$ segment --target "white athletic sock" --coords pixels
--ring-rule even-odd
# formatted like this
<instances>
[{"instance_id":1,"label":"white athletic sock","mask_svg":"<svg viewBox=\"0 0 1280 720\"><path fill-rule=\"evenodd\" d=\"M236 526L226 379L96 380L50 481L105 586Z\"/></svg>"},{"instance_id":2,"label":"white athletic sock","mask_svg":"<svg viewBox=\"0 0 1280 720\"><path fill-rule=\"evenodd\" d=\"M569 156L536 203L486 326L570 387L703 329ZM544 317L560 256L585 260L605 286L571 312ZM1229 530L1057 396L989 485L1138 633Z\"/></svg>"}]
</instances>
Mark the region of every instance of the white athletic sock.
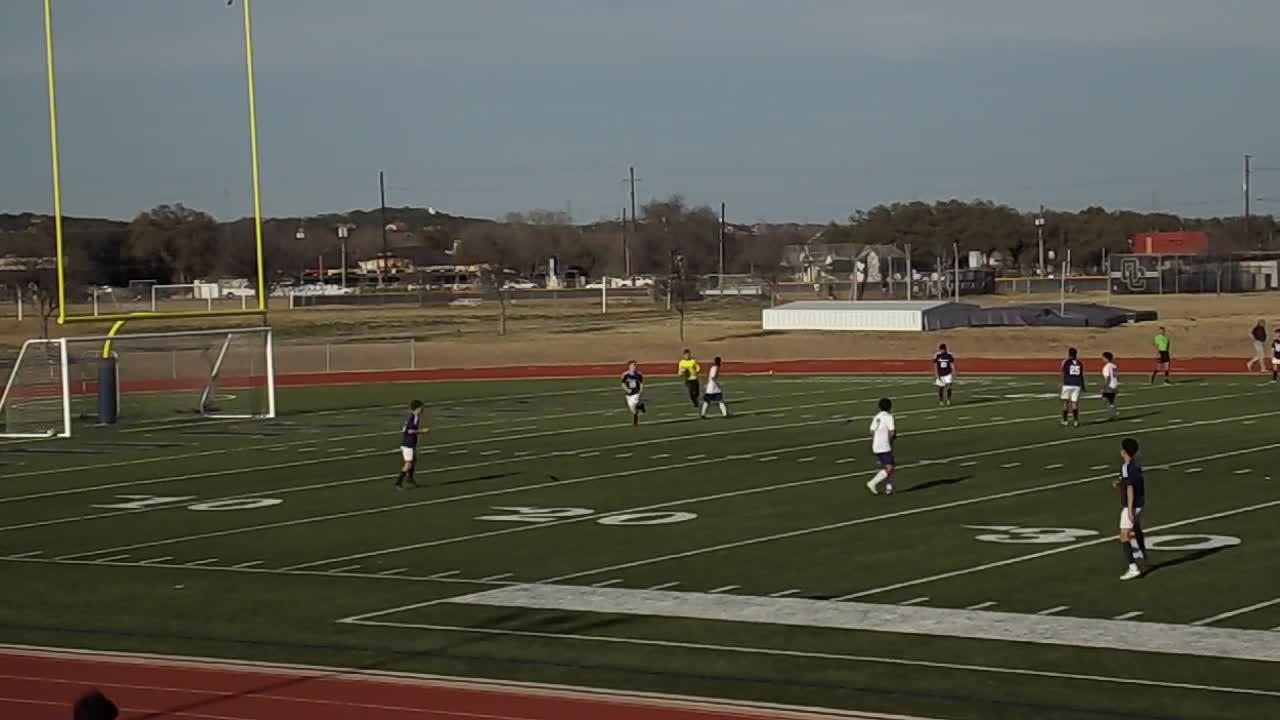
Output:
<instances>
[{"instance_id":1,"label":"white athletic sock","mask_svg":"<svg viewBox=\"0 0 1280 720\"><path fill-rule=\"evenodd\" d=\"M705 417L708 407L708 403L704 401L701 406L700 415Z\"/></svg>"},{"instance_id":2,"label":"white athletic sock","mask_svg":"<svg viewBox=\"0 0 1280 720\"><path fill-rule=\"evenodd\" d=\"M871 481L873 485L878 485L882 482L888 478L888 474L885 470L881 470L873 477L872 481Z\"/></svg>"},{"instance_id":3,"label":"white athletic sock","mask_svg":"<svg viewBox=\"0 0 1280 720\"><path fill-rule=\"evenodd\" d=\"M722 402L719 405L720 411L723 417L727 417L728 413L726 404Z\"/></svg>"}]
</instances>

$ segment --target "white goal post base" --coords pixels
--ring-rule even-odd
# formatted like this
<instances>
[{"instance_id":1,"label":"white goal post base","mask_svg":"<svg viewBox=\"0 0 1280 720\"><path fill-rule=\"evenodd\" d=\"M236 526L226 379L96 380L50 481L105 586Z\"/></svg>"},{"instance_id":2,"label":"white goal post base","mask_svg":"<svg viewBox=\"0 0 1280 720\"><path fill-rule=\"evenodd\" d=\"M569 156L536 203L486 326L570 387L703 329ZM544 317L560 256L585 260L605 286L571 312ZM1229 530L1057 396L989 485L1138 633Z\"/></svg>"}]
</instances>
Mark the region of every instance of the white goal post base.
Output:
<instances>
[{"instance_id":1,"label":"white goal post base","mask_svg":"<svg viewBox=\"0 0 1280 720\"><path fill-rule=\"evenodd\" d=\"M276 417L273 336L271 327L260 327L27 340L22 346L0 396L0 438L70 437L76 422L103 420L114 424L117 415L128 423L159 422L181 418L268 419Z\"/></svg>"}]
</instances>

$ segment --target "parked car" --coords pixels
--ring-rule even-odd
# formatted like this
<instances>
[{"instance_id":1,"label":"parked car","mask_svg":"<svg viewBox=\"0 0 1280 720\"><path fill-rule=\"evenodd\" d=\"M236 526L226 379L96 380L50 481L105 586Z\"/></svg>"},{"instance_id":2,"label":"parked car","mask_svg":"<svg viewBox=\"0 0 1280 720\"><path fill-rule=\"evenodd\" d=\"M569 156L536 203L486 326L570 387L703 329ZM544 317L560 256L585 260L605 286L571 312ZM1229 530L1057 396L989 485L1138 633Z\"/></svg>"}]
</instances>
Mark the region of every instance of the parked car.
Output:
<instances>
[{"instance_id":1,"label":"parked car","mask_svg":"<svg viewBox=\"0 0 1280 720\"><path fill-rule=\"evenodd\" d=\"M523 290L534 289L538 286L530 281L523 279L509 280L503 285L503 289L508 290Z\"/></svg>"}]
</instances>

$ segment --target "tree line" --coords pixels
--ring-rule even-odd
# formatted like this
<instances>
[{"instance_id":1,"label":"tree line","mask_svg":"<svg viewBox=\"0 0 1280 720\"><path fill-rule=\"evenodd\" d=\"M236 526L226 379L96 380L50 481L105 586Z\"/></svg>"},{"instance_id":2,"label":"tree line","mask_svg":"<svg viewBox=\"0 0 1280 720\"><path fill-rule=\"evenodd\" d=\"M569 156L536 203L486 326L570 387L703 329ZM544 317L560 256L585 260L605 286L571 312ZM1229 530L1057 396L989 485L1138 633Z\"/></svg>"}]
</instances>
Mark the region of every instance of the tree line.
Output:
<instances>
[{"instance_id":1,"label":"tree line","mask_svg":"<svg viewBox=\"0 0 1280 720\"><path fill-rule=\"evenodd\" d=\"M1025 271L1035 266L1038 255L1036 215L984 200L896 203L853 212L845 222L825 224L732 223L722 227L716 210L675 195L645 203L634 220L575 224L564 212L541 210L512 213L498 221L451 216L420 208L389 208L384 218L393 229L384 233L383 214L376 210L302 218L273 218L263 222L263 250L269 283L299 277L320 265L336 269L342 253L337 227L347 227L346 250L349 262L377 257L387 247L393 256L412 250L451 264L497 266L527 276L545 268L549 258L593 277L623 275L629 265L632 274L699 276L719 272L722 246L725 273L782 274L783 247L811 243L846 243L903 246L910 243L919 268L927 271L936 262L948 263L953 247L999 255L1007 272ZM186 283L202 278L255 277L254 225L249 219L221 223L205 212L180 205L162 205L139 214L130 222L69 218L63 223L69 283L73 285L126 285L130 279L148 278L165 283ZM1090 207L1079 211L1044 211L1044 245L1060 256L1070 248L1076 268L1098 267L1104 254L1125 252L1133 234L1150 231L1203 230L1210 234L1215 252L1276 249L1277 222L1274 216L1195 218ZM29 214L0 216L0 256L39 258L52 254L53 228L49 218ZM47 283L47 268L33 266L23 282Z\"/></svg>"}]
</instances>

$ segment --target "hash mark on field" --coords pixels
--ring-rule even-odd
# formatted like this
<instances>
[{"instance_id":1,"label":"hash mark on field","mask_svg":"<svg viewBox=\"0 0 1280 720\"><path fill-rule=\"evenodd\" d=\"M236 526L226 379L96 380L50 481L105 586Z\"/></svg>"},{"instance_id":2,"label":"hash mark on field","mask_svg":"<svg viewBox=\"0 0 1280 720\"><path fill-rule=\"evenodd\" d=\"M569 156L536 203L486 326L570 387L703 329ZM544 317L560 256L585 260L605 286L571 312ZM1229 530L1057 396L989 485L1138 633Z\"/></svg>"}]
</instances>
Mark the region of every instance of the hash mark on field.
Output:
<instances>
[{"instance_id":1,"label":"hash mark on field","mask_svg":"<svg viewBox=\"0 0 1280 720\"><path fill-rule=\"evenodd\" d=\"M696 454L687 456L686 460L698 460L703 459L707 456L704 454Z\"/></svg>"},{"instance_id":2,"label":"hash mark on field","mask_svg":"<svg viewBox=\"0 0 1280 720\"><path fill-rule=\"evenodd\" d=\"M380 572L377 574L384 576L390 576L397 575L402 573L407 572L408 568L398 568Z\"/></svg>"},{"instance_id":3,"label":"hash mark on field","mask_svg":"<svg viewBox=\"0 0 1280 720\"><path fill-rule=\"evenodd\" d=\"M811 456L806 457L797 459L797 463L807 463L815 461L817 457Z\"/></svg>"},{"instance_id":4,"label":"hash mark on field","mask_svg":"<svg viewBox=\"0 0 1280 720\"><path fill-rule=\"evenodd\" d=\"M502 573L482 578L482 582L490 582L502 580L511 577L514 573L509 572L505 573Z\"/></svg>"},{"instance_id":5,"label":"hash mark on field","mask_svg":"<svg viewBox=\"0 0 1280 720\"><path fill-rule=\"evenodd\" d=\"M668 582L662 584L656 585L647 589L653 591L669 589L677 586L681 583L677 582Z\"/></svg>"},{"instance_id":6,"label":"hash mark on field","mask_svg":"<svg viewBox=\"0 0 1280 720\"><path fill-rule=\"evenodd\" d=\"M143 565L148 564L160 563L172 560L172 556L164 556L141 561L138 563Z\"/></svg>"},{"instance_id":7,"label":"hash mark on field","mask_svg":"<svg viewBox=\"0 0 1280 720\"><path fill-rule=\"evenodd\" d=\"M1125 613L1116 616L1111 619L1115 620L1129 620L1143 615L1143 611L1133 611Z\"/></svg>"},{"instance_id":8,"label":"hash mark on field","mask_svg":"<svg viewBox=\"0 0 1280 720\"><path fill-rule=\"evenodd\" d=\"M845 464L854 462L857 460L854 458L844 458L836 461L837 464Z\"/></svg>"},{"instance_id":9,"label":"hash mark on field","mask_svg":"<svg viewBox=\"0 0 1280 720\"><path fill-rule=\"evenodd\" d=\"M666 459L671 457L671 454L661 453L659 454L655 454L650 458L655 460L662 459Z\"/></svg>"},{"instance_id":10,"label":"hash mark on field","mask_svg":"<svg viewBox=\"0 0 1280 720\"><path fill-rule=\"evenodd\" d=\"M800 416L801 419L811 419L815 417L813 414L805 414Z\"/></svg>"},{"instance_id":11,"label":"hash mark on field","mask_svg":"<svg viewBox=\"0 0 1280 720\"><path fill-rule=\"evenodd\" d=\"M802 591L799 589L790 589L770 594L769 597L780 598L800 593Z\"/></svg>"},{"instance_id":12,"label":"hash mark on field","mask_svg":"<svg viewBox=\"0 0 1280 720\"><path fill-rule=\"evenodd\" d=\"M909 606L924 603L929 601L930 597L919 597L900 602L899 605Z\"/></svg>"},{"instance_id":13,"label":"hash mark on field","mask_svg":"<svg viewBox=\"0 0 1280 720\"><path fill-rule=\"evenodd\" d=\"M532 451L524 450L514 452L514 456L524 456L533 454Z\"/></svg>"},{"instance_id":14,"label":"hash mark on field","mask_svg":"<svg viewBox=\"0 0 1280 720\"><path fill-rule=\"evenodd\" d=\"M359 569L362 565L355 565L345 566L328 571L326 571L330 573L337 574L344 573Z\"/></svg>"},{"instance_id":15,"label":"hash mark on field","mask_svg":"<svg viewBox=\"0 0 1280 720\"><path fill-rule=\"evenodd\" d=\"M776 460L779 458L776 456L766 456L758 459L758 462L764 463L767 462L771 462Z\"/></svg>"},{"instance_id":16,"label":"hash mark on field","mask_svg":"<svg viewBox=\"0 0 1280 720\"><path fill-rule=\"evenodd\" d=\"M1247 421L1242 421L1242 423L1240 424L1247 425L1251 425L1256 423L1256 421L1254 420L1245 420Z\"/></svg>"},{"instance_id":17,"label":"hash mark on field","mask_svg":"<svg viewBox=\"0 0 1280 720\"><path fill-rule=\"evenodd\" d=\"M980 610L994 606L998 604L996 601L986 601L978 603L966 607L965 610Z\"/></svg>"},{"instance_id":18,"label":"hash mark on field","mask_svg":"<svg viewBox=\"0 0 1280 720\"><path fill-rule=\"evenodd\" d=\"M37 556L43 554L42 550L33 551L7 556L12 559L16 559L27 558Z\"/></svg>"},{"instance_id":19,"label":"hash mark on field","mask_svg":"<svg viewBox=\"0 0 1280 720\"><path fill-rule=\"evenodd\" d=\"M130 557L127 553L122 555L117 555L99 559L97 562L114 562L126 559L126 558Z\"/></svg>"},{"instance_id":20,"label":"hash mark on field","mask_svg":"<svg viewBox=\"0 0 1280 720\"><path fill-rule=\"evenodd\" d=\"M730 592L734 590L740 589L740 585L728 585L717 588L707 591L711 594L715 594L719 593Z\"/></svg>"},{"instance_id":21,"label":"hash mark on field","mask_svg":"<svg viewBox=\"0 0 1280 720\"><path fill-rule=\"evenodd\" d=\"M345 452L347 448L341 447L335 447L327 450L326 453L334 453Z\"/></svg>"},{"instance_id":22,"label":"hash mark on field","mask_svg":"<svg viewBox=\"0 0 1280 720\"><path fill-rule=\"evenodd\" d=\"M460 571L456 570L449 571L438 573L428 576L430 580L431 579L440 579L458 575Z\"/></svg>"},{"instance_id":23,"label":"hash mark on field","mask_svg":"<svg viewBox=\"0 0 1280 720\"><path fill-rule=\"evenodd\" d=\"M588 458L597 456L601 454L600 452L596 451L591 451L587 452L583 452L578 455L578 457L583 458Z\"/></svg>"},{"instance_id":24,"label":"hash mark on field","mask_svg":"<svg viewBox=\"0 0 1280 720\"><path fill-rule=\"evenodd\" d=\"M1053 615L1069 609L1069 606L1057 606L1040 611L1035 614L1039 615Z\"/></svg>"},{"instance_id":25,"label":"hash mark on field","mask_svg":"<svg viewBox=\"0 0 1280 720\"><path fill-rule=\"evenodd\" d=\"M957 418L957 420L962 421L967 421L971 419L971 416L961 416Z\"/></svg>"},{"instance_id":26,"label":"hash mark on field","mask_svg":"<svg viewBox=\"0 0 1280 720\"><path fill-rule=\"evenodd\" d=\"M978 465L978 461L967 461L965 462L959 463L959 467L972 467Z\"/></svg>"},{"instance_id":27,"label":"hash mark on field","mask_svg":"<svg viewBox=\"0 0 1280 720\"><path fill-rule=\"evenodd\" d=\"M1205 468L1195 467L1194 468L1190 468L1185 471L1188 474L1194 474L1203 472Z\"/></svg>"},{"instance_id":28,"label":"hash mark on field","mask_svg":"<svg viewBox=\"0 0 1280 720\"><path fill-rule=\"evenodd\" d=\"M214 563L220 559L215 557L216 558L208 558L201 560L191 562L186 564L189 566L199 566Z\"/></svg>"},{"instance_id":29,"label":"hash mark on field","mask_svg":"<svg viewBox=\"0 0 1280 720\"><path fill-rule=\"evenodd\" d=\"M238 564L231 566L235 569L247 569L255 567L264 563L260 560L256 560Z\"/></svg>"},{"instance_id":30,"label":"hash mark on field","mask_svg":"<svg viewBox=\"0 0 1280 720\"><path fill-rule=\"evenodd\" d=\"M938 416L936 415L929 415L931 416L926 416L924 419L928 421L935 420L936 420Z\"/></svg>"},{"instance_id":31,"label":"hash mark on field","mask_svg":"<svg viewBox=\"0 0 1280 720\"><path fill-rule=\"evenodd\" d=\"M619 453L614 456L618 459L623 459L632 457L633 453Z\"/></svg>"},{"instance_id":32,"label":"hash mark on field","mask_svg":"<svg viewBox=\"0 0 1280 720\"><path fill-rule=\"evenodd\" d=\"M1047 465L1042 469L1047 470L1053 470L1060 469L1065 467L1065 465L1060 463L1056 463L1054 464Z\"/></svg>"},{"instance_id":33,"label":"hash mark on field","mask_svg":"<svg viewBox=\"0 0 1280 720\"><path fill-rule=\"evenodd\" d=\"M314 447L304 447L297 450L298 453L304 453L313 452L318 448Z\"/></svg>"},{"instance_id":34,"label":"hash mark on field","mask_svg":"<svg viewBox=\"0 0 1280 720\"><path fill-rule=\"evenodd\" d=\"M530 425L526 426L520 426L513 428L496 429L489 432L491 434L499 434L511 432L515 432L533 430L537 429L538 425Z\"/></svg>"},{"instance_id":35,"label":"hash mark on field","mask_svg":"<svg viewBox=\"0 0 1280 720\"><path fill-rule=\"evenodd\" d=\"M1238 475L1243 475L1252 473L1252 469L1247 468L1244 468L1233 471L1233 474Z\"/></svg>"},{"instance_id":36,"label":"hash mark on field","mask_svg":"<svg viewBox=\"0 0 1280 720\"><path fill-rule=\"evenodd\" d=\"M1275 605L1280 604L1280 597L1275 599L1254 604L1192 622L1190 625L1195 626L1202 626L1248 613L1261 609Z\"/></svg>"},{"instance_id":37,"label":"hash mark on field","mask_svg":"<svg viewBox=\"0 0 1280 720\"><path fill-rule=\"evenodd\" d=\"M1006 418L1003 416L995 416L988 419L993 422L1000 421L1004 420Z\"/></svg>"},{"instance_id":38,"label":"hash mark on field","mask_svg":"<svg viewBox=\"0 0 1280 720\"><path fill-rule=\"evenodd\" d=\"M1096 471L1105 470L1110 466L1103 464L1105 465L1099 465L1091 466L1089 470Z\"/></svg>"},{"instance_id":39,"label":"hash mark on field","mask_svg":"<svg viewBox=\"0 0 1280 720\"><path fill-rule=\"evenodd\" d=\"M592 584L594 587L607 587L621 583L623 579L617 578L613 579L607 580Z\"/></svg>"},{"instance_id":40,"label":"hash mark on field","mask_svg":"<svg viewBox=\"0 0 1280 720\"><path fill-rule=\"evenodd\" d=\"M449 455L459 455L468 454L470 451L466 449L459 449L457 450L450 451Z\"/></svg>"},{"instance_id":41,"label":"hash mark on field","mask_svg":"<svg viewBox=\"0 0 1280 720\"><path fill-rule=\"evenodd\" d=\"M496 449L494 450L490 450L484 451L479 454L482 456L490 456L500 454L504 451Z\"/></svg>"},{"instance_id":42,"label":"hash mark on field","mask_svg":"<svg viewBox=\"0 0 1280 720\"><path fill-rule=\"evenodd\" d=\"M1023 464L1020 462L1012 462L1006 463L1000 466L1005 469L1009 469L1019 467Z\"/></svg>"}]
</instances>

